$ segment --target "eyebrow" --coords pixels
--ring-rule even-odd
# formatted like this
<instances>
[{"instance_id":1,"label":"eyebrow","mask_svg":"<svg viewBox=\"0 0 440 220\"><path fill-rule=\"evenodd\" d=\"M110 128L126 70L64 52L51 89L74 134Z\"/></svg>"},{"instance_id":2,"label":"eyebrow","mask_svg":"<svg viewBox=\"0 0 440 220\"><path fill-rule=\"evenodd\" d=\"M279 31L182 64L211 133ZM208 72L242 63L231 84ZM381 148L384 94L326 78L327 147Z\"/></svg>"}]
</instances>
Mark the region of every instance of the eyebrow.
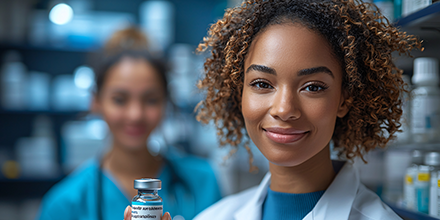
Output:
<instances>
[{"instance_id":1,"label":"eyebrow","mask_svg":"<svg viewBox=\"0 0 440 220\"><path fill-rule=\"evenodd\" d=\"M304 76L313 74L318 73L325 73L329 74L333 79L334 77L334 76L330 69L324 66L320 66L318 67L314 67L306 69L301 69L303 70L298 71L298 76ZM251 64L253 65L249 66L245 73L247 73L252 70L267 73L273 75L277 75L276 71L273 68L262 65Z\"/></svg>"},{"instance_id":2,"label":"eyebrow","mask_svg":"<svg viewBox=\"0 0 440 220\"><path fill-rule=\"evenodd\" d=\"M256 71L261 72L267 73L273 75L277 75L276 71L275 70L275 69L262 65L251 64L253 65L249 66L247 70L246 69L246 73L247 73L252 70Z\"/></svg>"},{"instance_id":3,"label":"eyebrow","mask_svg":"<svg viewBox=\"0 0 440 220\"><path fill-rule=\"evenodd\" d=\"M315 67L301 70L298 72L298 76L302 76L309 75L317 73L325 73L329 74L333 79L334 77L334 76L330 69L324 66L319 66L321 67Z\"/></svg>"}]
</instances>

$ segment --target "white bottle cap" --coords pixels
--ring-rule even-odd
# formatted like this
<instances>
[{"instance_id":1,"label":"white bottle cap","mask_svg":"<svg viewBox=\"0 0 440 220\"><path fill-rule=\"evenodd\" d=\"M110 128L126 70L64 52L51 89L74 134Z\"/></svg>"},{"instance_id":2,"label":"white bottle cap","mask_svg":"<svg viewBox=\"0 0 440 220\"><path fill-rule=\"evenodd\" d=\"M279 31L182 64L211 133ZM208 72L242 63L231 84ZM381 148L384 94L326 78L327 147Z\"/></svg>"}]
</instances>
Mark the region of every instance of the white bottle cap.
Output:
<instances>
[{"instance_id":1,"label":"white bottle cap","mask_svg":"<svg viewBox=\"0 0 440 220\"><path fill-rule=\"evenodd\" d=\"M436 58L422 57L420 58L416 58L414 61L414 73L412 78L413 84L425 86L436 86L438 85L440 80L438 72L438 61Z\"/></svg>"}]
</instances>

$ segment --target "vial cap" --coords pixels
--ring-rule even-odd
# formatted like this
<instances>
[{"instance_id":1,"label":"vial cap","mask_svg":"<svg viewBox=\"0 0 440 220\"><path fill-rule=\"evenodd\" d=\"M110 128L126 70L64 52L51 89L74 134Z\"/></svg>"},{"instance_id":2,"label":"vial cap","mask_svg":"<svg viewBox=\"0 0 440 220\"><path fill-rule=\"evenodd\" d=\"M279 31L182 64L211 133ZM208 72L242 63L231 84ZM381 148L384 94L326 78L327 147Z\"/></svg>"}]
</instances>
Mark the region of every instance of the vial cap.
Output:
<instances>
[{"instance_id":1,"label":"vial cap","mask_svg":"<svg viewBox=\"0 0 440 220\"><path fill-rule=\"evenodd\" d=\"M430 152L425 155L425 161L424 161L426 165L435 166L440 166L440 152Z\"/></svg>"},{"instance_id":2,"label":"vial cap","mask_svg":"<svg viewBox=\"0 0 440 220\"><path fill-rule=\"evenodd\" d=\"M414 150L412 153L412 163L417 164L423 164L424 157L424 153L422 151L418 150Z\"/></svg>"},{"instance_id":3,"label":"vial cap","mask_svg":"<svg viewBox=\"0 0 440 220\"><path fill-rule=\"evenodd\" d=\"M414 61L414 73L412 79L413 84L431 86L436 86L438 85L440 80L438 72L438 61L436 58L424 57L419 57L421 58L416 58Z\"/></svg>"},{"instance_id":4,"label":"vial cap","mask_svg":"<svg viewBox=\"0 0 440 220\"><path fill-rule=\"evenodd\" d=\"M141 178L143 179L138 179L134 180L134 189L143 190L160 190L161 188L161 180L157 179L147 178Z\"/></svg>"}]
</instances>

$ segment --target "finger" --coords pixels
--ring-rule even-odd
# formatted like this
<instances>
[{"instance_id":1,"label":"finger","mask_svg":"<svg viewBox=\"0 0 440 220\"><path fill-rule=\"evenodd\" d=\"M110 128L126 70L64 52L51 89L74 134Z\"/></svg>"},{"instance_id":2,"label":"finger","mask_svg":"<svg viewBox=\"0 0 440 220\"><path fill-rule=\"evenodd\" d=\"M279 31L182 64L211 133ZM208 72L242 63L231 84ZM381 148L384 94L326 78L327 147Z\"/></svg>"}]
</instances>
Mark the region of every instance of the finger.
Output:
<instances>
[{"instance_id":1,"label":"finger","mask_svg":"<svg viewBox=\"0 0 440 220\"><path fill-rule=\"evenodd\" d=\"M131 210L132 212L131 206L127 206L124 212L124 220L131 220Z\"/></svg>"},{"instance_id":2,"label":"finger","mask_svg":"<svg viewBox=\"0 0 440 220\"><path fill-rule=\"evenodd\" d=\"M161 220L172 220L171 217L172 216L168 213L170 212L166 212L162 217Z\"/></svg>"}]
</instances>

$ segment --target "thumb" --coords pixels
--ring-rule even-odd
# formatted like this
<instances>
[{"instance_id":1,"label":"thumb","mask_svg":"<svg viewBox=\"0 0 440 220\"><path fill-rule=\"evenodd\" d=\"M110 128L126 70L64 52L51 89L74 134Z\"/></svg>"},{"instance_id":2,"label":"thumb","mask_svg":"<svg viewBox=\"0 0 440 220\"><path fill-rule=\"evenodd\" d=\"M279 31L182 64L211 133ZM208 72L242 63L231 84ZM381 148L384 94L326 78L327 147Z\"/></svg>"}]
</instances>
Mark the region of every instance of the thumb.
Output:
<instances>
[{"instance_id":1,"label":"thumb","mask_svg":"<svg viewBox=\"0 0 440 220\"><path fill-rule=\"evenodd\" d=\"M170 216L169 212L167 212L162 216L161 220L172 220L171 216Z\"/></svg>"},{"instance_id":2,"label":"thumb","mask_svg":"<svg viewBox=\"0 0 440 220\"><path fill-rule=\"evenodd\" d=\"M124 220L131 220L131 213L132 209L131 206L127 206L124 212Z\"/></svg>"}]
</instances>

